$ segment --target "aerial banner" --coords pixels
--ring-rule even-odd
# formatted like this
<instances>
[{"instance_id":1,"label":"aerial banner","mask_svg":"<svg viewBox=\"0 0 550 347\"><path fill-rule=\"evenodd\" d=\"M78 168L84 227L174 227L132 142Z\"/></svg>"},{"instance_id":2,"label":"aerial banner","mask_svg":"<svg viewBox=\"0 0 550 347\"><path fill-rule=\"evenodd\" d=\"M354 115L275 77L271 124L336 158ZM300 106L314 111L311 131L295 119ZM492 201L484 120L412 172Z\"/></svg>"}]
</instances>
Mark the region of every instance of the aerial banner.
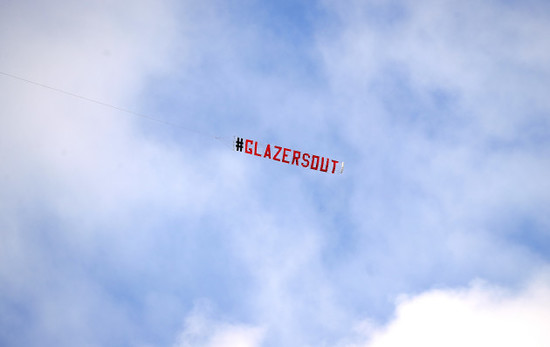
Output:
<instances>
[{"instance_id":1,"label":"aerial banner","mask_svg":"<svg viewBox=\"0 0 550 347\"><path fill-rule=\"evenodd\" d=\"M342 174L344 169L344 163L330 158L317 155L312 155L309 153L295 150L280 146L267 144L265 146L258 143L258 141L234 136L233 149L238 152L243 152L255 156L261 157L288 164L319 171L333 174L337 173Z\"/></svg>"}]
</instances>

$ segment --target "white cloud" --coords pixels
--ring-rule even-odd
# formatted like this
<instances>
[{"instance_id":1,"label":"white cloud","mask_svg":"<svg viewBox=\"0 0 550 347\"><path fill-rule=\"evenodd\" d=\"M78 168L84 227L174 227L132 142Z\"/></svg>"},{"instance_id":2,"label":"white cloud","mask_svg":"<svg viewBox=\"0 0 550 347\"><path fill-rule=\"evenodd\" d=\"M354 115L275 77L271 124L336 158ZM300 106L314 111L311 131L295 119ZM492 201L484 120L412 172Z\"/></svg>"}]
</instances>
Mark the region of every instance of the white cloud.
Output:
<instances>
[{"instance_id":1,"label":"white cloud","mask_svg":"<svg viewBox=\"0 0 550 347\"><path fill-rule=\"evenodd\" d=\"M196 306L186 319L184 328L179 337L177 342L173 347L256 347L261 346L264 335L264 328L242 324L228 323L212 319L210 309L203 303Z\"/></svg>"},{"instance_id":2,"label":"white cloud","mask_svg":"<svg viewBox=\"0 0 550 347\"><path fill-rule=\"evenodd\" d=\"M550 331L547 327L550 323L550 272L541 275L526 288L517 292L480 282L475 283L467 289L454 289L434 290L410 297L403 298L398 302L394 318L384 327L375 328L369 334L368 343L357 345L372 347L423 346L427 347L446 346L454 347L465 346L511 346L541 347L550 345Z\"/></svg>"},{"instance_id":3,"label":"white cloud","mask_svg":"<svg viewBox=\"0 0 550 347\"><path fill-rule=\"evenodd\" d=\"M126 287L120 294L127 299L129 278L146 269L145 253L159 245L158 233L142 227L158 222L158 214L144 212L154 210L170 213L187 205L187 213L198 207L202 194L193 185L209 186L197 171L188 169L197 164L187 151L159 143L145 137L141 131L142 120L44 88L2 76L0 102L0 236L3 241L0 245L0 343L8 345L109 345L123 340L139 343L148 339L137 327L141 323L123 307L137 308L113 297L112 286ZM140 93L151 76L165 73L173 61L168 58L171 52L167 44L176 34L179 26L168 2L149 1L82 4L56 0L44 5L30 1L3 3L0 15L0 41L4 48L0 57L0 70L84 96L137 111L142 107ZM156 293L152 290L142 295L139 305L147 311L144 318L151 329L165 330L168 312L182 303L168 294L156 301L171 303L163 305L149 303L146 299ZM225 159L221 156L212 160L219 163ZM157 315L159 306L166 309Z\"/></svg>"}]
</instances>

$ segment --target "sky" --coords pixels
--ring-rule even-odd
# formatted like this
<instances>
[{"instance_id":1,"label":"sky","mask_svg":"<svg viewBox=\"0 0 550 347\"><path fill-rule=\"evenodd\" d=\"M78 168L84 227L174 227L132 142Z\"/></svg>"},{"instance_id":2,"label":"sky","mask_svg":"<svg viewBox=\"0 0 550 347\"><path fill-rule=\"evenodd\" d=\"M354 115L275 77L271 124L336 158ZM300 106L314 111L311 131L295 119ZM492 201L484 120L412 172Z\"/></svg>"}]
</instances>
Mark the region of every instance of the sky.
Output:
<instances>
[{"instance_id":1,"label":"sky","mask_svg":"<svg viewBox=\"0 0 550 347\"><path fill-rule=\"evenodd\" d=\"M549 346L550 340L550 88L550 3L536 0L438 1L328 0L318 1L124 0L95 2L3 0L0 4L0 346L310 346L361 347L422 346ZM332 175L232 151L233 135L330 157L345 162L343 175Z\"/></svg>"}]
</instances>

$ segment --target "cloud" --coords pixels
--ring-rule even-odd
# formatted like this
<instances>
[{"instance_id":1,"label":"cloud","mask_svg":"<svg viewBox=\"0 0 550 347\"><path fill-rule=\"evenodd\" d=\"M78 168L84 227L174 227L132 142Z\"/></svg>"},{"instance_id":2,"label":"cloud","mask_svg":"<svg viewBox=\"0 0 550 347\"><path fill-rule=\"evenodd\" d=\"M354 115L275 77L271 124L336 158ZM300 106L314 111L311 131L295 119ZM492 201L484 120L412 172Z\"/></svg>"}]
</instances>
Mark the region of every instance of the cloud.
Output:
<instances>
[{"instance_id":1,"label":"cloud","mask_svg":"<svg viewBox=\"0 0 550 347\"><path fill-rule=\"evenodd\" d=\"M215 320L211 316L211 310L208 305L203 302L196 306L186 319L184 329L180 335L177 342L173 347L214 347L218 346L231 347L254 347L261 346L263 341L264 331L262 328L241 324L231 324Z\"/></svg>"},{"instance_id":2,"label":"cloud","mask_svg":"<svg viewBox=\"0 0 550 347\"><path fill-rule=\"evenodd\" d=\"M460 130L466 130L473 141L477 135L514 139L518 128L530 128L531 121L540 122L542 115L548 108L548 101L544 96L549 92L545 81L549 76L548 65L550 42L540 29L547 26L547 5L541 3L493 2L477 3L472 1L454 2L421 1L410 4L397 1L393 2L327 1L327 6L339 15L338 29L320 37L319 49L323 54L331 81L337 90L355 95L360 89L364 100L376 107L380 102L392 112L391 119L409 125L438 126L437 132L448 138ZM434 102L438 106L431 110L420 106ZM463 121L457 123L453 116L457 110ZM417 113L416 117L410 119L410 113Z\"/></svg>"},{"instance_id":3,"label":"cloud","mask_svg":"<svg viewBox=\"0 0 550 347\"><path fill-rule=\"evenodd\" d=\"M371 328L368 342L356 346L373 347L388 347L409 345L418 346L486 346L490 345L542 347L550 344L550 333L547 328L550 317L550 277L548 272L541 274L523 290L516 292L479 281L464 289L452 289L432 290L415 296L402 298L397 304L394 318L389 323L382 327Z\"/></svg>"},{"instance_id":4,"label":"cloud","mask_svg":"<svg viewBox=\"0 0 550 347\"><path fill-rule=\"evenodd\" d=\"M185 154L148 140L140 130L142 120L90 103L3 76L0 82L3 90L0 123L0 211L0 284L0 342L6 345L67 345L121 344L124 336L137 344L150 340L137 327L143 324L155 330L170 329L167 318L182 303L167 294L160 296L153 290L138 289L151 258L143 256L160 244L159 236L146 231L161 218L152 210L172 211L195 204L201 199L191 200L195 191L189 182L201 176L184 169L192 163ZM135 110L140 106L140 92L150 76L164 73L169 49L165 45L177 29L167 3L149 2L86 5L55 1L43 7L35 2L24 2L2 4L0 39L5 49L0 59L0 70L88 97ZM140 304L133 306L131 296L140 295ZM142 322L135 310L147 310Z\"/></svg>"}]
</instances>

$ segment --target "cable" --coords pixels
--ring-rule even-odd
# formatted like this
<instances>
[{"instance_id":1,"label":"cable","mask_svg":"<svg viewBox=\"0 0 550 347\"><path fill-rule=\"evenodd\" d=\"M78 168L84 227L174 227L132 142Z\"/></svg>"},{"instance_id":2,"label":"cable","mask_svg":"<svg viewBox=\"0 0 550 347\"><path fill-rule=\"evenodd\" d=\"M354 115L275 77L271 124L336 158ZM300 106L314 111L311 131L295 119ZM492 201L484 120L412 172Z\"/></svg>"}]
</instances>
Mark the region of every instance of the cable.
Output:
<instances>
[{"instance_id":1,"label":"cable","mask_svg":"<svg viewBox=\"0 0 550 347\"><path fill-rule=\"evenodd\" d=\"M215 139L223 143L223 138L218 136L209 135L171 122L166 121L143 114L139 113L126 109L110 104L74 93L37 82L18 76L0 71L0 74L14 79L38 86L44 88L73 97L103 106L111 108L116 110L122 112L135 116L166 125L174 127L198 134L202 136L210 137Z\"/></svg>"}]
</instances>

